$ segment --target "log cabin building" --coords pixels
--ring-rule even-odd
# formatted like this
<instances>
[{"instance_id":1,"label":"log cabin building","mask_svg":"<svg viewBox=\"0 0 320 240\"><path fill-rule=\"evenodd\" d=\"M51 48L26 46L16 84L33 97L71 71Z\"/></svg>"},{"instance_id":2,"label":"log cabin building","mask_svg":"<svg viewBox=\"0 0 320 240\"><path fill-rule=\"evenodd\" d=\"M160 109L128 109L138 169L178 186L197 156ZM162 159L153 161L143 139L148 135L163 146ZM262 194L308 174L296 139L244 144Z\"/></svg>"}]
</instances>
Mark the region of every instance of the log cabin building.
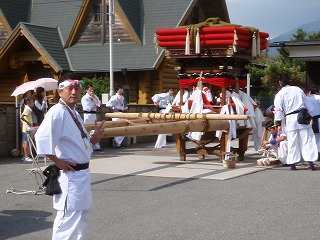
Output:
<instances>
[{"instance_id":1,"label":"log cabin building","mask_svg":"<svg viewBox=\"0 0 320 240\"><path fill-rule=\"evenodd\" d=\"M15 147L17 139L14 133L18 131L16 124L17 112L14 105L16 99L10 96L15 88L24 82L44 77L51 77L57 79L64 73L74 72L79 74L79 78L83 77L102 76L109 74L110 58L109 49L109 20L108 16L109 0L15 0L13 1L0 1L0 156L7 156L11 149ZM144 104L151 103L151 96L156 93L163 92L168 88L178 88L177 80L176 61L166 57L163 48L157 55L154 40L154 36L156 28L173 28L201 22L211 17L219 17L222 21L230 22L225 0L129 0L114 0L115 13L112 28L114 85L121 85L130 90L129 104Z\"/></svg>"}]
</instances>

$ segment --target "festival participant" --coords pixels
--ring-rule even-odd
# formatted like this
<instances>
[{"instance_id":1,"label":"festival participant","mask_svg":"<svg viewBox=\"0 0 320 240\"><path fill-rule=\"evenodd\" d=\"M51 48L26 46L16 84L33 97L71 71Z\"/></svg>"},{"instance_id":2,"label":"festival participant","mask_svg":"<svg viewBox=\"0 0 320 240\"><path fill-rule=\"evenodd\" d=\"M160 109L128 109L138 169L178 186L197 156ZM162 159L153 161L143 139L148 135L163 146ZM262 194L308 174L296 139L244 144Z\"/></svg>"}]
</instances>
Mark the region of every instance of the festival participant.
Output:
<instances>
[{"instance_id":1,"label":"festival participant","mask_svg":"<svg viewBox=\"0 0 320 240\"><path fill-rule=\"evenodd\" d=\"M92 151L92 144L99 142L103 133L103 120L101 124L95 126L94 134L90 137L83 125L83 122L79 114L75 109L75 107L81 96L81 89L80 82L71 74L66 74L59 79L58 84L58 93L60 97L59 102L50 108L35 135L38 156L43 157L48 157L60 169L59 174L58 181L62 191L60 194L53 194L53 207L58 211L53 226L53 232L52 239L86 239L89 223L89 210L92 206L91 183L91 177L89 167L89 162Z\"/></svg>"},{"instance_id":2,"label":"festival participant","mask_svg":"<svg viewBox=\"0 0 320 240\"><path fill-rule=\"evenodd\" d=\"M297 118L299 112L299 116L303 113L302 109L307 109L308 111L312 111L314 107L307 103L307 98L303 90L298 87L294 86L290 86L290 83L288 74L282 74L279 80L279 84L282 88L276 95L274 100L275 114L275 121L278 121L278 124L282 124L281 123L284 118L286 122L286 131L288 142L288 152L287 163L291 165L290 170L296 170L296 165L301 159L302 154L303 160L308 162L308 165L311 170L316 170L313 162L318 159L318 152L315 137L310 124L302 124L298 123ZM281 131L283 126L279 126L277 130Z\"/></svg>"},{"instance_id":3,"label":"festival participant","mask_svg":"<svg viewBox=\"0 0 320 240\"><path fill-rule=\"evenodd\" d=\"M23 155L22 160L25 162L31 162L34 160L33 159L29 157L29 144L27 132L27 129L33 126L34 122L32 117L33 113L32 109L34 105L34 100L32 97L28 97L24 99L25 103L24 109L20 117L23 123L22 128L22 141Z\"/></svg>"},{"instance_id":4,"label":"festival participant","mask_svg":"<svg viewBox=\"0 0 320 240\"><path fill-rule=\"evenodd\" d=\"M124 90L122 86L118 86L116 90L117 90L117 93L109 99L110 100L106 103L106 107L107 107L111 108L112 112L122 113L128 109L125 99L123 95L124 94ZM117 136L113 138L112 144L113 148L123 148L122 143L125 137L123 136ZM112 118L112 121L115 121L122 120L122 118Z\"/></svg>"},{"instance_id":5,"label":"festival participant","mask_svg":"<svg viewBox=\"0 0 320 240\"><path fill-rule=\"evenodd\" d=\"M174 99L173 94L174 90L171 88L165 93L156 94L151 98L154 103L154 105L158 106L159 110L159 113L167 113L171 111L173 99ZM166 134L159 134L157 138L156 144L155 144L154 148L160 148L165 146L166 144Z\"/></svg>"},{"instance_id":6,"label":"festival participant","mask_svg":"<svg viewBox=\"0 0 320 240\"><path fill-rule=\"evenodd\" d=\"M311 114L312 120L312 128L315 135L315 137L318 149L318 161L320 158L320 133L319 129L320 125L319 126L320 116L320 96L315 94L319 91L319 88L317 87L313 87L315 88L308 89L306 92L308 104L309 106L309 104L313 106L313 109L309 111L310 116Z\"/></svg>"},{"instance_id":7,"label":"festival participant","mask_svg":"<svg viewBox=\"0 0 320 240\"><path fill-rule=\"evenodd\" d=\"M164 113L164 112L169 104L171 105L174 99L173 94L174 90L171 88L172 89L168 89L166 93L155 94L152 98L151 98L154 104L154 105L159 107L159 113Z\"/></svg>"},{"instance_id":8,"label":"festival participant","mask_svg":"<svg viewBox=\"0 0 320 240\"><path fill-rule=\"evenodd\" d=\"M203 87L202 92L205 97L206 97L206 101L210 104L213 104L214 99L210 88L210 85L206 83L203 83Z\"/></svg>"},{"instance_id":9,"label":"festival participant","mask_svg":"<svg viewBox=\"0 0 320 240\"><path fill-rule=\"evenodd\" d=\"M190 97L193 91L193 87L194 86L190 85L188 87L183 90L182 106L185 104ZM179 90L174 99L172 103L172 106L180 106L181 103L180 98L180 90Z\"/></svg>"},{"instance_id":10,"label":"festival participant","mask_svg":"<svg viewBox=\"0 0 320 240\"><path fill-rule=\"evenodd\" d=\"M168 97L167 104L171 104L172 105L174 98L175 98L173 94L174 94L174 90L175 89L171 88L167 90Z\"/></svg>"},{"instance_id":11,"label":"festival participant","mask_svg":"<svg viewBox=\"0 0 320 240\"><path fill-rule=\"evenodd\" d=\"M97 111L97 109L101 106L101 102L94 92L94 88L93 85L89 84L88 84L85 89L86 89L86 94L81 98L81 102L83 110L83 113L84 123L94 123L97 119L96 115ZM102 151L102 150L99 143L98 143L94 145L93 146L93 150L96 151Z\"/></svg>"},{"instance_id":12,"label":"festival participant","mask_svg":"<svg viewBox=\"0 0 320 240\"><path fill-rule=\"evenodd\" d=\"M282 164L286 164L287 152L287 147L286 134L283 133L278 131L278 125L273 121L269 121L271 122L267 123L265 128L270 132L270 136L268 140L263 141L262 144L261 148L258 152L262 152L263 157L266 157L271 154L282 162Z\"/></svg>"}]
</instances>

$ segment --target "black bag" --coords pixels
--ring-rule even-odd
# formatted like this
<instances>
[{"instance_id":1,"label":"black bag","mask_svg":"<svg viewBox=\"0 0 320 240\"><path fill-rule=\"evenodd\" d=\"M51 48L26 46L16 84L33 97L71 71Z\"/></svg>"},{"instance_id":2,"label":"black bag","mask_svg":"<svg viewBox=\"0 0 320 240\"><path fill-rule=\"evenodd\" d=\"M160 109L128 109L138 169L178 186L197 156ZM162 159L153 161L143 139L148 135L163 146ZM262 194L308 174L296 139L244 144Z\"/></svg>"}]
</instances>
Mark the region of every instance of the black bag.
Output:
<instances>
[{"instance_id":1,"label":"black bag","mask_svg":"<svg viewBox=\"0 0 320 240\"><path fill-rule=\"evenodd\" d=\"M312 128L314 133L320 133L319 128L318 120L320 117L320 115L315 115L317 116L312 117Z\"/></svg>"},{"instance_id":2,"label":"black bag","mask_svg":"<svg viewBox=\"0 0 320 240\"><path fill-rule=\"evenodd\" d=\"M43 171L43 174L47 177L43 184L44 187L46 187L45 194L51 196L55 194L59 194L63 192L62 191L60 185L58 181L58 177L60 176L60 169L54 164L50 165Z\"/></svg>"},{"instance_id":3,"label":"black bag","mask_svg":"<svg viewBox=\"0 0 320 240\"><path fill-rule=\"evenodd\" d=\"M298 114L297 116L297 120L299 124L303 124L306 125L310 124L312 118L310 114L309 114L307 109L301 109Z\"/></svg>"}]
</instances>

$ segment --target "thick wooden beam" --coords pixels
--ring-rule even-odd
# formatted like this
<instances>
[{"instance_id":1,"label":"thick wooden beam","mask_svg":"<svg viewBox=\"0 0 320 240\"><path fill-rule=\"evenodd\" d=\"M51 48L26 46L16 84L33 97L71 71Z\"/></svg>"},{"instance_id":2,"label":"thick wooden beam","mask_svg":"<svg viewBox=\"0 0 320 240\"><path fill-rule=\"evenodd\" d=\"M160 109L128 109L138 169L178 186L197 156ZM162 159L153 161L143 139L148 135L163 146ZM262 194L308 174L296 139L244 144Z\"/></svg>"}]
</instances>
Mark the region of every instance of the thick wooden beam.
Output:
<instances>
[{"instance_id":1,"label":"thick wooden beam","mask_svg":"<svg viewBox=\"0 0 320 240\"><path fill-rule=\"evenodd\" d=\"M215 131L219 130L226 131L229 129L229 122L226 120L218 120L220 121L212 120L194 120L192 121L181 121L160 123L144 124L128 126L120 127L115 127L111 128L105 127L104 130L104 137L125 136L143 136L148 135L169 134L177 134L191 132L198 132Z\"/></svg>"}]
</instances>

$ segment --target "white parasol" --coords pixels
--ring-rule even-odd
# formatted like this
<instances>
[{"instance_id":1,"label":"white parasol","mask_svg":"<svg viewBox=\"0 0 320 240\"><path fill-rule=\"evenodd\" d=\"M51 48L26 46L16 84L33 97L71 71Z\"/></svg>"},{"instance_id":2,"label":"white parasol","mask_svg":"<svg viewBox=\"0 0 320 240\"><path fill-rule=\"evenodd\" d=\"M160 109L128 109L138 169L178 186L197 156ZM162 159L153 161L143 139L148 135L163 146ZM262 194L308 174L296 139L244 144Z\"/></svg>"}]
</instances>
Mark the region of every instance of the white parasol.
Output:
<instances>
[{"instance_id":1,"label":"white parasol","mask_svg":"<svg viewBox=\"0 0 320 240\"><path fill-rule=\"evenodd\" d=\"M15 96L16 100L15 99L16 105L16 148L19 149L19 140L18 136L19 130L19 115L18 100L17 96L21 94L23 94L30 90L34 90L39 87L43 87L45 90L46 91L50 91L58 88L58 81L52 78L40 78L35 81L31 81L24 83L17 87L13 93L12 92L11 96Z\"/></svg>"},{"instance_id":2,"label":"white parasol","mask_svg":"<svg viewBox=\"0 0 320 240\"><path fill-rule=\"evenodd\" d=\"M23 94L28 91L30 90L34 90L39 87L43 87L45 90L46 91L50 91L58 88L58 81L52 78L40 78L35 81L31 81L24 83L17 87L13 93L10 95L16 97L21 94Z\"/></svg>"}]
</instances>

